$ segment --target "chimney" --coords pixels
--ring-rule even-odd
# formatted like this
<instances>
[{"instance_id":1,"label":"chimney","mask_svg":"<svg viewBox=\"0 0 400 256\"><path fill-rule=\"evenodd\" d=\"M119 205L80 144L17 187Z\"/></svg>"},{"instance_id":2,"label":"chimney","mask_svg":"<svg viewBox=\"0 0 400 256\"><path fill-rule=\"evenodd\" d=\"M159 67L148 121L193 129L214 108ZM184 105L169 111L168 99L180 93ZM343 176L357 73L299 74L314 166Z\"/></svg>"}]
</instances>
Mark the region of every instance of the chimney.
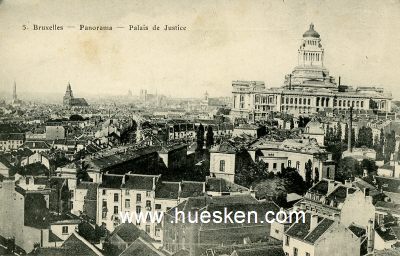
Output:
<instances>
[{"instance_id":1,"label":"chimney","mask_svg":"<svg viewBox=\"0 0 400 256\"><path fill-rule=\"evenodd\" d=\"M341 85L341 77L339 75L338 84L340 88Z\"/></svg>"},{"instance_id":2,"label":"chimney","mask_svg":"<svg viewBox=\"0 0 400 256\"><path fill-rule=\"evenodd\" d=\"M352 187L352 184L351 180L345 180L345 186L348 187Z\"/></svg>"},{"instance_id":3,"label":"chimney","mask_svg":"<svg viewBox=\"0 0 400 256\"><path fill-rule=\"evenodd\" d=\"M310 221L310 231L312 231L316 226L317 228L318 222L318 215L316 214L312 214Z\"/></svg>"},{"instance_id":4,"label":"chimney","mask_svg":"<svg viewBox=\"0 0 400 256\"><path fill-rule=\"evenodd\" d=\"M368 223L367 230L367 251L368 253L372 253L374 249L374 223L372 219L370 219Z\"/></svg>"},{"instance_id":5,"label":"chimney","mask_svg":"<svg viewBox=\"0 0 400 256\"><path fill-rule=\"evenodd\" d=\"M333 217L335 222L340 223L340 214L336 213L332 215L334 216Z\"/></svg>"},{"instance_id":6,"label":"chimney","mask_svg":"<svg viewBox=\"0 0 400 256\"><path fill-rule=\"evenodd\" d=\"M364 196L366 197L370 195L370 189L368 188L364 188Z\"/></svg>"},{"instance_id":7,"label":"chimney","mask_svg":"<svg viewBox=\"0 0 400 256\"><path fill-rule=\"evenodd\" d=\"M348 186L346 189L346 199L349 195L349 192L350 188Z\"/></svg>"},{"instance_id":8,"label":"chimney","mask_svg":"<svg viewBox=\"0 0 400 256\"><path fill-rule=\"evenodd\" d=\"M335 187L335 181L333 180L329 180L328 183L328 190L327 194L331 193L334 189Z\"/></svg>"}]
</instances>

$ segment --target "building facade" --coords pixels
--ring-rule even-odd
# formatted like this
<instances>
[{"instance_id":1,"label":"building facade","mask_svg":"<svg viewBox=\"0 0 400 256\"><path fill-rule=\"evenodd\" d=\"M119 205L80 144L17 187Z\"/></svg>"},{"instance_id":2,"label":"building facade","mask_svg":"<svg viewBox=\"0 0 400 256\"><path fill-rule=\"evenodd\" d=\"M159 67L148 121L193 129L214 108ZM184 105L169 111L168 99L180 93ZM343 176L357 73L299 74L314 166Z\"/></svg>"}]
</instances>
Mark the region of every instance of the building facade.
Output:
<instances>
[{"instance_id":1,"label":"building facade","mask_svg":"<svg viewBox=\"0 0 400 256\"><path fill-rule=\"evenodd\" d=\"M272 112L282 112L297 115L311 115L321 111L346 112L351 108L362 113L368 113L372 111L383 113L389 113L391 110L391 93L385 92L382 88L372 87L360 87L354 88L350 86L345 86L337 83L334 78L330 76L329 71L324 65L324 50L322 46L320 36L314 29L314 25L311 24L309 30L304 33L301 44L298 50L298 64L291 73L285 76L283 87L266 88L264 81L232 81L232 87L233 101L232 116L235 118L244 118L255 121L266 118Z\"/></svg>"}]
</instances>

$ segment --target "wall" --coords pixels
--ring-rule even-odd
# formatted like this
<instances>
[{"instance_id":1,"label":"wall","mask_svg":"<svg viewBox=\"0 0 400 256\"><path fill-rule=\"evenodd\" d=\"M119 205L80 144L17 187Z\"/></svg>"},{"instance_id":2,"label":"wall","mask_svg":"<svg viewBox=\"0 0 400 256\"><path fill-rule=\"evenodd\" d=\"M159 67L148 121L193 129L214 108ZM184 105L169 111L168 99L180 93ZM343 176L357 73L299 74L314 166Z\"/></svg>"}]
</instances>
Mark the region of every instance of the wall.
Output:
<instances>
[{"instance_id":1,"label":"wall","mask_svg":"<svg viewBox=\"0 0 400 256\"><path fill-rule=\"evenodd\" d=\"M215 177L225 179L231 182L235 182L234 181L236 158L236 154L231 154L217 153L215 152L210 154L210 174L211 176L215 175ZM225 161L225 171L223 172L220 171L220 163L221 159Z\"/></svg>"}]
</instances>

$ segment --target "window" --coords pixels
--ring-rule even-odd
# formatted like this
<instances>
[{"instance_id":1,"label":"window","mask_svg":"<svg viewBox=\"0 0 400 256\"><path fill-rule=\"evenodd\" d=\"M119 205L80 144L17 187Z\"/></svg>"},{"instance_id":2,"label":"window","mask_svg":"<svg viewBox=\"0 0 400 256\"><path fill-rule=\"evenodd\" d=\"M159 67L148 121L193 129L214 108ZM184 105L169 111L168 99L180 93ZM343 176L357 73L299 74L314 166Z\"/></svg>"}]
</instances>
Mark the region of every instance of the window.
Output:
<instances>
[{"instance_id":1,"label":"window","mask_svg":"<svg viewBox=\"0 0 400 256\"><path fill-rule=\"evenodd\" d=\"M285 238L285 245L288 246L289 246L289 240L290 240L289 236L286 235Z\"/></svg>"},{"instance_id":2,"label":"window","mask_svg":"<svg viewBox=\"0 0 400 256\"><path fill-rule=\"evenodd\" d=\"M160 237L161 231L162 230L158 227L156 227L155 230L155 235L156 237Z\"/></svg>"},{"instance_id":3,"label":"window","mask_svg":"<svg viewBox=\"0 0 400 256\"><path fill-rule=\"evenodd\" d=\"M106 219L107 213L106 211L102 211L102 219Z\"/></svg>"},{"instance_id":4,"label":"window","mask_svg":"<svg viewBox=\"0 0 400 256\"><path fill-rule=\"evenodd\" d=\"M125 208L130 208L130 199L125 199Z\"/></svg>"},{"instance_id":5,"label":"window","mask_svg":"<svg viewBox=\"0 0 400 256\"><path fill-rule=\"evenodd\" d=\"M225 160L220 160L220 172L224 172L225 170Z\"/></svg>"},{"instance_id":6,"label":"window","mask_svg":"<svg viewBox=\"0 0 400 256\"><path fill-rule=\"evenodd\" d=\"M155 208L156 210L160 210L161 208L161 204L155 204Z\"/></svg>"},{"instance_id":7,"label":"window","mask_svg":"<svg viewBox=\"0 0 400 256\"><path fill-rule=\"evenodd\" d=\"M126 191L125 189L125 195L129 195L130 193L131 192L127 189Z\"/></svg>"},{"instance_id":8,"label":"window","mask_svg":"<svg viewBox=\"0 0 400 256\"><path fill-rule=\"evenodd\" d=\"M269 167L269 163L268 162L264 164L266 164L266 168L268 171Z\"/></svg>"},{"instance_id":9,"label":"window","mask_svg":"<svg viewBox=\"0 0 400 256\"><path fill-rule=\"evenodd\" d=\"M102 207L105 208L107 208L107 200L105 199L103 199L102 203Z\"/></svg>"},{"instance_id":10,"label":"window","mask_svg":"<svg viewBox=\"0 0 400 256\"><path fill-rule=\"evenodd\" d=\"M298 160L296 163L296 170L299 170L300 168L300 162Z\"/></svg>"},{"instance_id":11,"label":"window","mask_svg":"<svg viewBox=\"0 0 400 256\"><path fill-rule=\"evenodd\" d=\"M105 195L106 194L106 190L104 188L102 191L102 195Z\"/></svg>"},{"instance_id":12,"label":"window","mask_svg":"<svg viewBox=\"0 0 400 256\"><path fill-rule=\"evenodd\" d=\"M146 191L146 197L151 197L151 191Z\"/></svg>"},{"instance_id":13,"label":"window","mask_svg":"<svg viewBox=\"0 0 400 256\"><path fill-rule=\"evenodd\" d=\"M148 200L146 202L146 208L151 208L151 202L152 201Z\"/></svg>"},{"instance_id":14,"label":"window","mask_svg":"<svg viewBox=\"0 0 400 256\"><path fill-rule=\"evenodd\" d=\"M141 211L141 206L136 206L136 212L138 215Z\"/></svg>"},{"instance_id":15,"label":"window","mask_svg":"<svg viewBox=\"0 0 400 256\"><path fill-rule=\"evenodd\" d=\"M306 252L305 256L306 254L306 256L310 256L310 253Z\"/></svg>"},{"instance_id":16,"label":"window","mask_svg":"<svg viewBox=\"0 0 400 256\"><path fill-rule=\"evenodd\" d=\"M294 254L292 255L297 256L298 256L298 250L295 246L293 249Z\"/></svg>"},{"instance_id":17,"label":"window","mask_svg":"<svg viewBox=\"0 0 400 256\"><path fill-rule=\"evenodd\" d=\"M291 167L291 160L288 160L288 167Z\"/></svg>"},{"instance_id":18,"label":"window","mask_svg":"<svg viewBox=\"0 0 400 256\"><path fill-rule=\"evenodd\" d=\"M137 194L136 196L136 200L137 202L141 202L141 194Z\"/></svg>"},{"instance_id":19,"label":"window","mask_svg":"<svg viewBox=\"0 0 400 256\"><path fill-rule=\"evenodd\" d=\"M114 214L118 214L119 213L118 208L118 206L114 206Z\"/></svg>"},{"instance_id":20,"label":"window","mask_svg":"<svg viewBox=\"0 0 400 256\"><path fill-rule=\"evenodd\" d=\"M146 233L150 233L150 225L146 225L145 228Z\"/></svg>"},{"instance_id":21,"label":"window","mask_svg":"<svg viewBox=\"0 0 400 256\"><path fill-rule=\"evenodd\" d=\"M281 163L281 170L282 172L285 167L284 163Z\"/></svg>"},{"instance_id":22,"label":"window","mask_svg":"<svg viewBox=\"0 0 400 256\"><path fill-rule=\"evenodd\" d=\"M276 169L277 167L277 163L273 163L273 169Z\"/></svg>"},{"instance_id":23,"label":"window","mask_svg":"<svg viewBox=\"0 0 400 256\"><path fill-rule=\"evenodd\" d=\"M63 226L62 229L62 234L68 234L68 226Z\"/></svg>"},{"instance_id":24,"label":"window","mask_svg":"<svg viewBox=\"0 0 400 256\"><path fill-rule=\"evenodd\" d=\"M118 193L114 193L114 202L118 202L119 200L119 198Z\"/></svg>"}]
</instances>

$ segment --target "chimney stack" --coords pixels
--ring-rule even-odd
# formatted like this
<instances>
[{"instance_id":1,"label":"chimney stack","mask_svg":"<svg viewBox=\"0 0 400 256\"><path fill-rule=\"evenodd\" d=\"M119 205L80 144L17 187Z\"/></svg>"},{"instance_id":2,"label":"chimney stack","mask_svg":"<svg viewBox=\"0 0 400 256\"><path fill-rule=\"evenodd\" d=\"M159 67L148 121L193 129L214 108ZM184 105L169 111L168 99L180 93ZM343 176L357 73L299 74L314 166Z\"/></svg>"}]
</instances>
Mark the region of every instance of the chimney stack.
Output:
<instances>
[{"instance_id":1,"label":"chimney stack","mask_svg":"<svg viewBox=\"0 0 400 256\"><path fill-rule=\"evenodd\" d=\"M314 229L316 226L317 228L318 222L318 216L317 214L313 214L311 215L310 226L310 231Z\"/></svg>"},{"instance_id":2,"label":"chimney stack","mask_svg":"<svg viewBox=\"0 0 400 256\"><path fill-rule=\"evenodd\" d=\"M328 193L327 191L328 194L332 192L334 190L335 186L335 181L333 180L328 180Z\"/></svg>"},{"instance_id":3,"label":"chimney stack","mask_svg":"<svg viewBox=\"0 0 400 256\"><path fill-rule=\"evenodd\" d=\"M364 188L364 196L366 197L370 195L370 189L368 188Z\"/></svg>"}]
</instances>

